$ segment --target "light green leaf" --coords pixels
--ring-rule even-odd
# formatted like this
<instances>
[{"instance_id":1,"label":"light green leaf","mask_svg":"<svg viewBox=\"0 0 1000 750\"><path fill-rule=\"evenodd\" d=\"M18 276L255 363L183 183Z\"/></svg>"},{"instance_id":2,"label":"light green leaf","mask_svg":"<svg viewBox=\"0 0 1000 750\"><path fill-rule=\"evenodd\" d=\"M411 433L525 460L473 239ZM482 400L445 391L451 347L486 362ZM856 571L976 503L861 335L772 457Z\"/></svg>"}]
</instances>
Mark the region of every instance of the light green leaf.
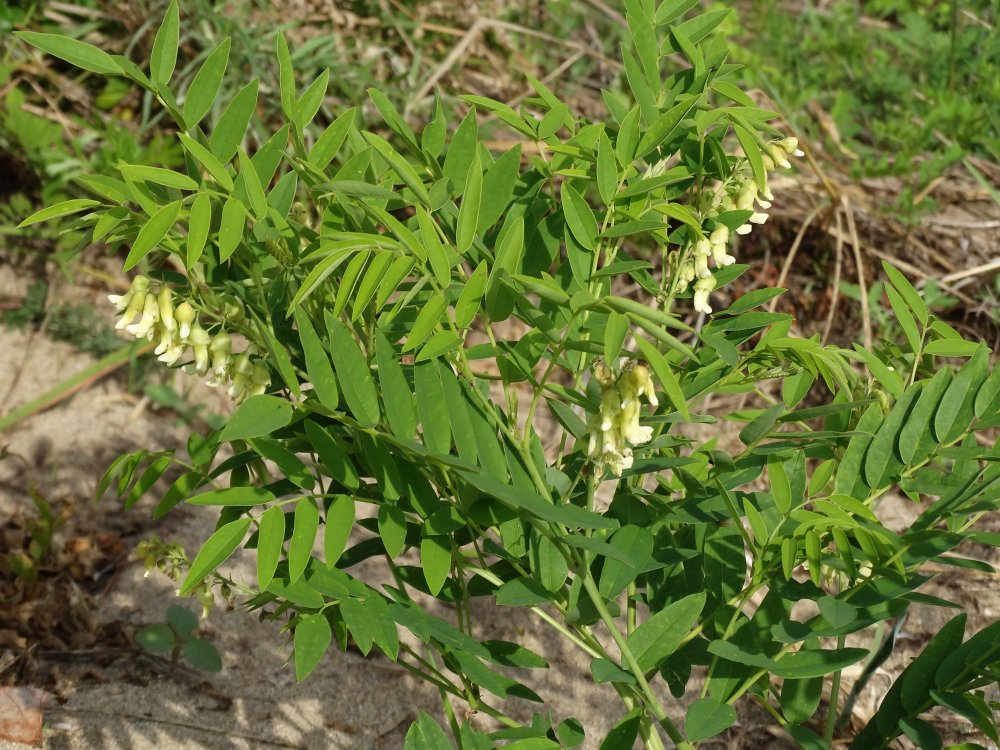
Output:
<instances>
[{"instance_id":1,"label":"light green leaf","mask_svg":"<svg viewBox=\"0 0 1000 750\"><path fill-rule=\"evenodd\" d=\"M604 357L606 362L613 364L618 360L626 337L629 331L628 318L623 314L616 312L610 312L608 316L604 331Z\"/></svg>"},{"instance_id":2,"label":"light green leaf","mask_svg":"<svg viewBox=\"0 0 1000 750\"><path fill-rule=\"evenodd\" d=\"M187 151L206 169L224 191L233 191L234 184L224 165L205 147L184 133L177 133L178 137Z\"/></svg>"},{"instance_id":3,"label":"light green leaf","mask_svg":"<svg viewBox=\"0 0 1000 750\"><path fill-rule=\"evenodd\" d=\"M567 224L574 238L586 249L592 251L596 248L598 229L597 221L591 208L584 199L567 181L561 187L562 204Z\"/></svg>"},{"instance_id":4,"label":"light green leaf","mask_svg":"<svg viewBox=\"0 0 1000 750\"><path fill-rule=\"evenodd\" d=\"M598 190L602 200L607 205L611 205L614 201L619 183L619 173L614 148L606 134L602 129L598 143L596 173Z\"/></svg>"},{"instance_id":5,"label":"light green leaf","mask_svg":"<svg viewBox=\"0 0 1000 750\"><path fill-rule=\"evenodd\" d=\"M688 709L685 719L685 738L692 742L698 742L713 737L727 729L735 723L737 716L735 709L730 705L724 703L714 698L709 697L695 700Z\"/></svg>"},{"instance_id":6,"label":"light green leaf","mask_svg":"<svg viewBox=\"0 0 1000 750\"><path fill-rule=\"evenodd\" d=\"M473 107L459 125L454 134L447 150L443 167L443 174L452 184L451 195L456 196L461 193L464 179L468 173L469 166L478 153L478 127L475 107Z\"/></svg>"},{"instance_id":7,"label":"light green leaf","mask_svg":"<svg viewBox=\"0 0 1000 750\"><path fill-rule=\"evenodd\" d=\"M451 427L437 364L430 362L415 367L414 376L417 409L420 420L422 439L427 448L438 454L448 454L451 450Z\"/></svg>"},{"instance_id":8,"label":"light green leaf","mask_svg":"<svg viewBox=\"0 0 1000 750\"><path fill-rule=\"evenodd\" d=\"M319 515L316 501L311 497L304 497L297 502L294 512L294 520L292 534L289 542L288 565L289 583L294 584L302 575L311 557L311 553L314 546L319 523Z\"/></svg>"},{"instance_id":9,"label":"light green leaf","mask_svg":"<svg viewBox=\"0 0 1000 750\"><path fill-rule=\"evenodd\" d=\"M478 221L478 231L485 231L499 220L510 203L519 173L521 157L521 147L519 143L499 157L487 170L483 179L482 195Z\"/></svg>"},{"instance_id":10,"label":"light green leaf","mask_svg":"<svg viewBox=\"0 0 1000 750\"><path fill-rule=\"evenodd\" d=\"M398 506L386 504L379 508L377 521L379 533L386 551L390 558L394 559L400 555L405 548L406 528L406 521L404 513Z\"/></svg>"},{"instance_id":11,"label":"light green leaf","mask_svg":"<svg viewBox=\"0 0 1000 750\"><path fill-rule=\"evenodd\" d=\"M306 370L320 403L326 408L332 411L336 410L339 404L339 392L329 356L314 328L309 316L301 306L296 306L294 311L295 319L306 363Z\"/></svg>"},{"instance_id":12,"label":"light green leaf","mask_svg":"<svg viewBox=\"0 0 1000 750\"><path fill-rule=\"evenodd\" d=\"M52 55L82 69L106 75L122 75L122 70L112 57L99 48L84 42L61 35L35 32L21 31L13 34L19 38L44 52Z\"/></svg>"},{"instance_id":13,"label":"light green leaf","mask_svg":"<svg viewBox=\"0 0 1000 750\"><path fill-rule=\"evenodd\" d=\"M912 312L923 326L927 326L929 318L929 311L921 296L905 277L887 261L883 261L883 267L891 283L906 302Z\"/></svg>"},{"instance_id":14,"label":"light green leaf","mask_svg":"<svg viewBox=\"0 0 1000 750\"><path fill-rule=\"evenodd\" d=\"M219 436L221 442L267 436L290 423L292 419L292 408L287 400L266 394L262 394L250 397L240 405L229 419Z\"/></svg>"},{"instance_id":15,"label":"light green leaf","mask_svg":"<svg viewBox=\"0 0 1000 750\"><path fill-rule=\"evenodd\" d=\"M358 489L360 485L358 473L347 453L334 439L329 432L312 421L307 419L304 423L306 434L310 443L319 457L321 463L335 481L347 488L353 490Z\"/></svg>"},{"instance_id":16,"label":"light green leaf","mask_svg":"<svg viewBox=\"0 0 1000 750\"><path fill-rule=\"evenodd\" d=\"M447 536L426 535L421 538L420 549L420 561L423 574L431 596L437 596L448 577L450 571L452 556L450 540Z\"/></svg>"},{"instance_id":17,"label":"light green leaf","mask_svg":"<svg viewBox=\"0 0 1000 750\"><path fill-rule=\"evenodd\" d=\"M190 132L204 117L212 107L215 101L227 67L231 43L229 38L225 38L207 58L195 76L185 96L183 107L183 115L186 127Z\"/></svg>"},{"instance_id":18,"label":"light green leaf","mask_svg":"<svg viewBox=\"0 0 1000 750\"><path fill-rule=\"evenodd\" d=\"M246 192L247 200L246 206L250 209L257 220L262 220L267 214L268 203L257 173L250 159L245 152L240 151L240 168L237 189L241 181Z\"/></svg>"},{"instance_id":19,"label":"light green leaf","mask_svg":"<svg viewBox=\"0 0 1000 750\"><path fill-rule=\"evenodd\" d=\"M130 250L123 266L123 271L128 271L137 265L166 235L173 226L181 209L182 201L178 200L166 205L157 211L140 230Z\"/></svg>"},{"instance_id":20,"label":"light green leaf","mask_svg":"<svg viewBox=\"0 0 1000 750\"><path fill-rule=\"evenodd\" d=\"M259 528L257 550L257 568L258 586L261 591L265 591L273 578L278 563L282 555L286 523L285 514L280 507L269 507L259 518Z\"/></svg>"},{"instance_id":21,"label":"light green leaf","mask_svg":"<svg viewBox=\"0 0 1000 750\"><path fill-rule=\"evenodd\" d=\"M198 552L180 588L179 594L183 596L187 594L209 574L230 557L243 541L251 522L251 518L245 517L227 523L213 533Z\"/></svg>"},{"instance_id":22,"label":"light green leaf","mask_svg":"<svg viewBox=\"0 0 1000 750\"><path fill-rule=\"evenodd\" d=\"M406 186L411 189L419 201L425 205L429 205L430 199L426 188L414 169L407 160L394 150L388 142L376 134L366 132L362 135L368 142L385 160L396 173Z\"/></svg>"},{"instance_id":23,"label":"light green leaf","mask_svg":"<svg viewBox=\"0 0 1000 750\"><path fill-rule=\"evenodd\" d=\"M90 199L70 199L72 200L63 201L41 209L22 221L17 227L19 229L34 224L72 214L101 204L97 201Z\"/></svg>"},{"instance_id":24,"label":"light green leaf","mask_svg":"<svg viewBox=\"0 0 1000 750\"><path fill-rule=\"evenodd\" d=\"M227 107L212 132L209 143L211 151L221 162L228 162L236 153L244 138L247 128L256 109L259 80L255 78L240 90Z\"/></svg>"},{"instance_id":25,"label":"light green leaf","mask_svg":"<svg viewBox=\"0 0 1000 750\"><path fill-rule=\"evenodd\" d=\"M411 391L402 368L391 345L379 330L375 336L376 361L384 408L390 427L395 435L405 438L412 438L416 435L417 417L413 393Z\"/></svg>"},{"instance_id":26,"label":"light green leaf","mask_svg":"<svg viewBox=\"0 0 1000 750\"><path fill-rule=\"evenodd\" d=\"M700 592L682 598L670 604L643 623L628 636L627 643L643 672L654 669L665 659L674 652L697 621L706 602L706 593Z\"/></svg>"},{"instance_id":27,"label":"light green leaf","mask_svg":"<svg viewBox=\"0 0 1000 750\"><path fill-rule=\"evenodd\" d=\"M408 335L402 351L405 353L416 349L444 319L445 312L447 308L447 302L441 294L435 294L427 302L418 314Z\"/></svg>"},{"instance_id":28,"label":"light green leaf","mask_svg":"<svg viewBox=\"0 0 1000 750\"><path fill-rule=\"evenodd\" d=\"M139 179L168 187L184 190L195 190L199 184L186 175L181 174L172 170L141 165L132 165L122 164L117 168L125 175L133 179Z\"/></svg>"},{"instance_id":29,"label":"light green leaf","mask_svg":"<svg viewBox=\"0 0 1000 750\"><path fill-rule=\"evenodd\" d=\"M262 488L250 487L233 487L228 489L214 490L198 494L187 499L188 504L203 506L222 506L245 507L271 502L275 499L273 493Z\"/></svg>"},{"instance_id":30,"label":"light green leaf","mask_svg":"<svg viewBox=\"0 0 1000 750\"><path fill-rule=\"evenodd\" d=\"M327 567L332 568L343 553L353 528L355 517L355 502L353 497L346 495L338 495L333 501L326 513L325 520L323 550Z\"/></svg>"},{"instance_id":31,"label":"light green leaf","mask_svg":"<svg viewBox=\"0 0 1000 750\"><path fill-rule=\"evenodd\" d=\"M478 313L486 287L487 275L486 261L482 261L468 279L455 306L455 321L458 328L463 329L469 327Z\"/></svg>"},{"instance_id":32,"label":"light green leaf","mask_svg":"<svg viewBox=\"0 0 1000 750\"><path fill-rule=\"evenodd\" d=\"M642 338L637 336L636 343L641 353L652 368L655 375L674 407L681 415L685 421L690 421L690 413L680 383L668 361L651 343Z\"/></svg>"},{"instance_id":33,"label":"light green leaf","mask_svg":"<svg viewBox=\"0 0 1000 750\"><path fill-rule=\"evenodd\" d=\"M212 217L212 207L210 197L204 193L198 195L193 202L190 213L186 249L186 267L191 270L201 258L210 229Z\"/></svg>"},{"instance_id":34,"label":"light green leaf","mask_svg":"<svg viewBox=\"0 0 1000 750\"><path fill-rule=\"evenodd\" d=\"M279 76L280 98L283 113L286 119L292 122L298 122L297 94L295 85L294 66L283 33L279 30L276 35L276 55L279 66Z\"/></svg>"},{"instance_id":35,"label":"light green leaf","mask_svg":"<svg viewBox=\"0 0 1000 750\"><path fill-rule=\"evenodd\" d=\"M326 317L326 323L330 338L331 350L338 353L334 358L334 364L345 400L355 419L364 426L371 427L379 422L380 416L377 390L366 359L350 331L345 325L331 315L328 310Z\"/></svg>"},{"instance_id":36,"label":"light green leaf","mask_svg":"<svg viewBox=\"0 0 1000 750\"><path fill-rule=\"evenodd\" d=\"M477 233L482 194L483 177L481 164L477 153L470 166L465 180L458 220L456 239L458 251L464 254L471 248Z\"/></svg>"},{"instance_id":37,"label":"light green leaf","mask_svg":"<svg viewBox=\"0 0 1000 750\"><path fill-rule=\"evenodd\" d=\"M324 68L313 82L303 93L297 103L297 119L295 123L300 130L305 130L315 117L326 95L329 81L329 68Z\"/></svg>"},{"instance_id":38,"label":"light green leaf","mask_svg":"<svg viewBox=\"0 0 1000 750\"><path fill-rule=\"evenodd\" d=\"M295 669L297 681L301 682L316 668L330 644L332 639L332 630L329 622L323 611L302 616L295 628L293 640Z\"/></svg>"},{"instance_id":39,"label":"light green leaf","mask_svg":"<svg viewBox=\"0 0 1000 750\"><path fill-rule=\"evenodd\" d=\"M246 224L246 210L243 205L238 199L232 197L227 199L223 206L218 237L218 242L220 261L225 262L231 257L242 240Z\"/></svg>"},{"instance_id":40,"label":"light green leaf","mask_svg":"<svg viewBox=\"0 0 1000 750\"><path fill-rule=\"evenodd\" d=\"M308 159L311 165L321 171L325 169L336 155L354 124L357 108L353 107L344 112L334 120L318 138L310 151Z\"/></svg>"},{"instance_id":41,"label":"light green leaf","mask_svg":"<svg viewBox=\"0 0 1000 750\"><path fill-rule=\"evenodd\" d=\"M657 117L639 141L633 158L642 158L662 144L667 142L680 132L682 121L701 99L699 95L685 98L685 99Z\"/></svg>"},{"instance_id":42,"label":"light green leaf","mask_svg":"<svg viewBox=\"0 0 1000 750\"><path fill-rule=\"evenodd\" d=\"M178 48L179 34L179 12L177 0L171 0L159 29L154 39L150 61L150 73L153 81L159 84L168 84L175 68Z\"/></svg>"},{"instance_id":43,"label":"light green leaf","mask_svg":"<svg viewBox=\"0 0 1000 750\"><path fill-rule=\"evenodd\" d=\"M759 145L751 132L743 125L734 121L733 123L734 131L751 167L756 182L762 191L765 187L767 174L764 167Z\"/></svg>"}]
</instances>

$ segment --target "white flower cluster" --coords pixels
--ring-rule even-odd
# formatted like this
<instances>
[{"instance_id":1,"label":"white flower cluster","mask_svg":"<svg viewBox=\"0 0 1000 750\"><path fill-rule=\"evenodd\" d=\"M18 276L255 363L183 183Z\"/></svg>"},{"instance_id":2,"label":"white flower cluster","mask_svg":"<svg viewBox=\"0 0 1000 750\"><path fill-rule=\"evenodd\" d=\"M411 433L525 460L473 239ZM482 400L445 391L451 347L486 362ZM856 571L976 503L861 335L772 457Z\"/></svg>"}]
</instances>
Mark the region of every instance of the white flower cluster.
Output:
<instances>
[{"instance_id":1,"label":"white flower cluster","mask_svg":"<svg viewBox=\"0 0 1000 750\"><path fill-rule=\"evenodd\" d=\"M643 395L654 408L658 403L649 371L644 365L636 364L626 370L616 379L610 368L603 364L595 366L595 377L602 387L601 408L589 421L590 432L588 450L588 456L600 464L606 464L616 476L620 476L623 470L630 468L633 462L632 447L648 442L652 436L652 427L640 426L641 399Z\"/></svg>"},{"instance_id":2,"label":"white flower cluster","mask_svg":"<svg viewBox=\"0 0 1000 750\"><path fill-rule=\"evenodd\" d=\"M170 289L165 285L155 290L147 277L139 275L134 278L128 291L123 295L109 295L109 299L122 314L115 328L125 330L138 338L158 341L154 352L160 361L173 366L191 348L194 360L192 365L185 366L185 371L192 371L201 376L210 375L207 385L214 386L229 385L228 393L238 405L248 397L264 393L270 382L269 372L261 362L252 360L254 352L251 346L233 357L233 337L223 330L213 336L200 326L194 307L186 300L175 307Z\"/></svg>"},{"instance_id":3,"label":"white flower cluster","mask_svg":"<svg viewBox=\"0 0 1000 750\"><path fill-rule=\"evenodd\" d=\"M696 311L711 315L712 309L709 303L709 295L715 288L715 279L709 270L709 257L718 268L730 265L736 261L727 251L730 234L728 227L718 224L709 236L697 240L686 254L688 258L678 270L678 291L684 291L694 281L694 307ZM770 208L773 195L767 187L759 185L750 172L749 165L745 164L743 170L735 175L722 190L709 192L709 205L702 207L705 218L712 218L723 212L736 210L753 212L746 222L735 230L736 235L749 234L754 224L764 224L768 217L766 210ZM768 152L761 154L765 169L768 173L777 167L790 168L789 155L802 156L803 152L798 149L798 140L793 137L788 137L771 144Z\"/></svg>"}]
</instances>

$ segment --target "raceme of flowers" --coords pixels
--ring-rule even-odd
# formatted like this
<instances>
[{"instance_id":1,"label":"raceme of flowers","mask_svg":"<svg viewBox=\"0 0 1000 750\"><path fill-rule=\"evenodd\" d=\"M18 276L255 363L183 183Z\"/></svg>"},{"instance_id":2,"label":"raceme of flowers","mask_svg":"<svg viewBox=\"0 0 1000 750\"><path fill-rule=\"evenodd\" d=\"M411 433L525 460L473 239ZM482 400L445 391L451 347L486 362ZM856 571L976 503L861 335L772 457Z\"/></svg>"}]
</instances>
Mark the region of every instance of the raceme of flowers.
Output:
<instances>
[{"instance_id":1,"label":"raceme of flowers","mask_svg":"<svg viewBox=\"0 0 1000 750\"><path fill-rule=\"evenodd\" d=\"M715 288L716 283L709 266L709 258L720 268L735 263L735 258L726 251L731 233L727 226L718 224L709 236L696 240L686 254L688 259L678 269L677 291L684 291L693 283L693 300L695 311L710 315L709 295ZM736 210L753 212L746 222L734 230L737 235L749 234L754 224L763 224L768 218L766 210L770 208L773 195L769 189L758 184L751 174L748 163L744 163L742 171L736 174L720 191L708 191L708 205L702 210L706 218L712 218L723 212ZM798 149L798 140L793 137L787 137L771 144L769 153L763 153L762 158L765 170L771 172L777 167L791 168L787 156L802 156L803 152Z\"/></svg>"},{"instance_id":2,"label":"raceme of flowers","mask_svg":"<svg viewBox=\"0 0 1000 750\"><path fill-rule=\"evenodd\" d=\"M221 328L213 337L200 325L194 307L186 300L175 306L172 293L166 285L157 288L147 277L139 275L134 278L128 291L123 295L109 295L109 299L122 314L115 328L123 329L137 337L158 341L154 352L160 361L173 366L191 349L194 361L184 367L185 372L194 372L201 376L210 375L207 384L214 387L228 384L228 393L238 405L250 396L264 393L270 382L270 374L260 360L252 358L256 352L252 346L233 356L233 336Z\"/></svg>"},{"instance_id":3,"label":"raceme of flowers","mask_svg":"<svg viewBox=\"0 0 1000 750\"><path fill-rule=\"evenodd\" d=\"M588 451L588 456L597 463L605 465L617 476L632 466L633 460L632 448L647 442L652 438L652 427L640 426L641 400L643 395L654 408L658 403L648 368L640 364L635 364L628 368L617 378L607 365L601 363L595 366L594 376L602 388L600 410L591 417L588 425L590 429Z\"/></svg>"}]
</instances>

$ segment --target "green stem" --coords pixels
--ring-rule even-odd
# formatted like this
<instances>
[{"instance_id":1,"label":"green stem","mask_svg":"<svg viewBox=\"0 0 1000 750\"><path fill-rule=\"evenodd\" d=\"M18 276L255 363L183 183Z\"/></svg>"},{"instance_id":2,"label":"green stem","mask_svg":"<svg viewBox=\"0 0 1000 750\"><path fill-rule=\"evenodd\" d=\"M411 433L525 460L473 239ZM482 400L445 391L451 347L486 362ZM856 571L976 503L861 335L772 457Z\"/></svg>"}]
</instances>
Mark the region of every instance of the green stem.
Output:
<instances>
[{"instance_id":1,"label":"green stem","mask_svg":"<svg viewBox=\"0 0 1000 750\"><path fill-rule=\"evenodd\" d=\"M832 748L833 746L833 739L837 721L837 711L839 700L840 687L842 674L842 670L837 670L834 674L832 679L830 696L827 715L827 723L825 729L825 738L826 746ZM839 636L837 642L837 648L842 649L845 644L845 636Z\"/></svg>"},{"instance_id":2,"label":"green stem","mask_svg":"<svg viewBox=\"0 0 1000 750\"><path fill-rule=\"evenodd\" d=\"M601 618L619 649L627 667L635 678L643 695L646 708L663 728L680 750L688 750L694 746L687 742L667 714L664 708L654 693L625 638L607 608L588 567L582 571L584 586Z\"/></svg>"}]
</instances>

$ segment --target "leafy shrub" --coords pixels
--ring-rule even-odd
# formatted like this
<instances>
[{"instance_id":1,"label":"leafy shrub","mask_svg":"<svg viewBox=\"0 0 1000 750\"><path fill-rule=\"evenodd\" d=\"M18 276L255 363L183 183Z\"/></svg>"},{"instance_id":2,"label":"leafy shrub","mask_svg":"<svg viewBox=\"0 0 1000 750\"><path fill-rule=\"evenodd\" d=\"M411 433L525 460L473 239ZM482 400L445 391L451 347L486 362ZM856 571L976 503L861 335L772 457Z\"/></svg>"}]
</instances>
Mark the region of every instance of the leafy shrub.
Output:
<instances>
[{"instance_id":1,"label":"leafy shrub","mask_svg":"<svg viewBox=\"0 0 1000 750\"><path fill-rule=\"evenodd\" d=\"M360 129L355 108L341 113L317 138L306 137L328 86L323 73L300 90L285 37L276 35L283 125L251 157L241 146L259 100L257 81L245 82L210 128L204 121L227 74L228 41L208 55L184 92L172 88L180 23L175 2L156 36L148 75L131 61L58 36L22 32L23 40L93 72L127 78L154 94L177 124L187 158L183 172L130 163L84 182L96 197L49 206L23 223L71 215L98 240L128 247L125 270L141 269L127 294L111 298L122 313L119 328L156 342L159 358L227 388L238 407L223 428L190 439L187 458L142 450L116 459L101 482L132 505L176 462L186 470L156 502L157 518L180 503L219 509L216 529L191 561L144 547L147 566L168 570L202 599L213 584L249 596L247 604L287 623L298 678L308 677L331 645L376 649L439 688L453 737L463 747L573 747L585 741L578 718L517 720L504 709L507 696L544 700L505 668L545 668L545 659L516 643L477 640L471 601L483 597L530 611L590 658L593 679L621 697L623 715L601 748L664 747L664 737L686 749L729 728L745 695L762 704L805 747L832 747L842 671L870 654L845 639L904 613L912 602L945 603L920 592L926 562L974 565L948 553L964 540L998 541L971 529L1000 499L997 448L977 442L977 432L1000 425L1000 377L984 345L962 340L891 266L886 291L904 338L848 351L793 335L791 317L758 309L783 290L758 289L720 308L714 293L748 269L729 254L730 238L767 219L769 172L787 165L796 147L740 89L720 28L727 10L687 16L696 2L629 0L625 71L633 101L609 94L606 122L586 122L536 79L528 78L535 94L519 110L478 96L452 134L443 105L418 135L379 90L369 92L386 125L385 135ZM965 640L962 615L949 623L897 681L854 747L884 747L898 735L937 737L920 715L940 704L993 733L991 708L976 691L994 679L997 625ZM738 446L719 439L719 419L703 411L709 395L753 393L766 405L722 416L741 425ZM881 500L897 490L927 505L909 530L894 533L878 519ZM493 154L478 134L477 111L493 113L524 140L505 153ZM217 569L240 547L257 550L257 587L229 581ZM449 747L442 726L423 714L407 736L407 748ZM706 677L682 724L671 719L656 683L685 702L695 670ZM350 571L371 557L382 559L395 584L375 588ZM462 721L453 700L497 721L491 728ZM682 55L691 66L663 77L662 54ZM825 679L833 696L824 728L817 716ZM455 612L455 623L428 610L429 597ZM955 373L941 358L968 358Z\"/></svg>"}]
</instances>

